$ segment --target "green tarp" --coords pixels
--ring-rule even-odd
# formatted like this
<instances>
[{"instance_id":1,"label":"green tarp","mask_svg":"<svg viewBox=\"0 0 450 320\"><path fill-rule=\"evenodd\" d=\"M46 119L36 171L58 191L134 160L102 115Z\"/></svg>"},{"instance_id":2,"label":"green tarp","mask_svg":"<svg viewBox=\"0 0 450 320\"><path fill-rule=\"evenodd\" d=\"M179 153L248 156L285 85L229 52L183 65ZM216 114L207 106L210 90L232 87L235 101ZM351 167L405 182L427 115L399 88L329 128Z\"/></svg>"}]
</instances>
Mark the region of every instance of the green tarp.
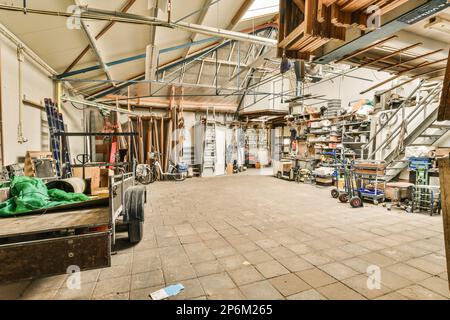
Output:
<instances>
[{"instance_id":1,"label":"green tarp","mask_svg":"<svg viewBox=\"0 0 450 320\"><path fill-rule=\"evenodd\" d=\"M84 194L70 193L56 189L52 189L48 190L46 186L42 180L38 178L26 177L14 177L11 182L11 192L10 199L0 204L0 217L8 217L27 213L31 211L53 207L68 204L90 200L90 198Z\"/></svg>"}]
</instances>

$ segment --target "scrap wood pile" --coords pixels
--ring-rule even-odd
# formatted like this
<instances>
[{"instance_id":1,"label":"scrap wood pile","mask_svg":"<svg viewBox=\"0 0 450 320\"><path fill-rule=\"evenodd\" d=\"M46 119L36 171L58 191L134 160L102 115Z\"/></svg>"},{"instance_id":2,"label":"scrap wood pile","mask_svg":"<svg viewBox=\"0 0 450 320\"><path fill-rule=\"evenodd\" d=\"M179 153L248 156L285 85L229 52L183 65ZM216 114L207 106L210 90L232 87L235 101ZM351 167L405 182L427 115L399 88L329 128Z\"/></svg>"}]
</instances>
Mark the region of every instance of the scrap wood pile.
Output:
<instances>
[{"instance_id":1,"label":"scrap wood pile","mask_svg":"<svg viewBox=\"0 0 450 320\"><path fill-rule=\"evenodd\" d=\"M377 13L383 15L408 1L402 0L288 0L280 0L279 45L278 53L279 57L285 56L293 59L303 59L308 60L312 53L327 43L332 40L346 41L346 32L348 28L357 28L362 32L371 30L370 17L375 7L371 6L377 6Z\"/></svg>"}]
</instances>

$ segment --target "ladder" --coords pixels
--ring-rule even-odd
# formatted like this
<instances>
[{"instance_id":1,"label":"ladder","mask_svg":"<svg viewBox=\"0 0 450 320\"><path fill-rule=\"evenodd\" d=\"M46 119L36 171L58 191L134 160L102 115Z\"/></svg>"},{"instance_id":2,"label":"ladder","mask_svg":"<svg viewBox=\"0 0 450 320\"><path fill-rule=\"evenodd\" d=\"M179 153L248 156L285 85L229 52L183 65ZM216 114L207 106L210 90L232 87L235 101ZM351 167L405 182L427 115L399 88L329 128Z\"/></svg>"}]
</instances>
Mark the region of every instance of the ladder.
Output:
<instances>
[{"instance_id":1,"label":"ladder","mask_svg":"<svg viewBox=\"0 0 450 320\"><path fill-rule=\"evenodd\" d=\"M205 125L203 147L202 175L203 176L209 176L214 175L216 162L216 116L215 107L207 107Z\"/></svg>"},{"instance_id":2,"label":"ladder","mask_svg":"<svg viewBox=\"0 0 450 320\"><path fill-rule=\"evenodd\" d=\"M65 133L65 126L63 116L61 112L60 114L51 99L45 99L45 108L47 116L48 123L50 136L50 143L52 151L53 158L55 162L56 175L60 178L71 177L70 158L70 153L69 146L67 138L61 138L57 133Z\"/></svg>"}]
</instances>

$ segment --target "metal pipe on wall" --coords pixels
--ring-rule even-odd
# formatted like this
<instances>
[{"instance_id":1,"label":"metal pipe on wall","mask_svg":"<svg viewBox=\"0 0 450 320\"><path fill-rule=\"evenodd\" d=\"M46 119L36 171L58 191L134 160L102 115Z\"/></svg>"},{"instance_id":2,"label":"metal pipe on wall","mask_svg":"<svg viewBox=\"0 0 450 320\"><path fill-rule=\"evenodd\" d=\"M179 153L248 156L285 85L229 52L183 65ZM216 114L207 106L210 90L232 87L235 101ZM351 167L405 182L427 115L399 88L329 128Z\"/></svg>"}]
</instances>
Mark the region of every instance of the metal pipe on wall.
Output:
<instances>
[{"instance_id":1,"label":"metal pipe on wall","mask_svg":"<svg viewBox=\"0 0 450 320\"><path fill-rule=\"evenodd\" d=\"M18 70L18 94L19 112L18 135L18 143L22 144L27 142L29 140L24 137L23 130L23 107L24 109L23 100L23 74L24 52L22 45L18 45L17 48Z\"/></svg>"}]
</instances>

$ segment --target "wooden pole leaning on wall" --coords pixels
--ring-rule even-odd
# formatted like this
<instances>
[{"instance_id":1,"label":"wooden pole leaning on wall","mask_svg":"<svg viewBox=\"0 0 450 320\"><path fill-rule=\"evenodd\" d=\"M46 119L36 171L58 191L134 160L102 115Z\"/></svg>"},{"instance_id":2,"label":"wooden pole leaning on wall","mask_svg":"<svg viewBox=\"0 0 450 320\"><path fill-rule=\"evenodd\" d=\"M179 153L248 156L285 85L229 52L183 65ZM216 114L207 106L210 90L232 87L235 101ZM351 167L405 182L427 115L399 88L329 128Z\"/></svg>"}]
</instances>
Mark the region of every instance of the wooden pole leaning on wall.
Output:
<instances>
[{"instance_id":1,"label":"wooden pole leaning on wall","mask_svg":"<svg viewBox=\"0 0 450 320\"><path fill-rule=\"evenodd\" d=\"M175 87L171 85L170 92L170 101L169 114L169 118L167 131L166 138L166 155L164 164L165 172L169 171L168 170L169 164L169 160L171 156L172 146L172 133L173 127L174 113L175 97L174 99L175 91Z\"/></svg>"},{"instance_id":2,"label":"wooden pole leaning on wall","mask_svg":"<svg viewBox=\"0 0 450 320\"><path fill-rule=\"evenodd\" d=\"M438 121L441 121L450 120L450 51L449 53L444 80L443 89L439 108L438 115Z\"/></svg>"},{"instance_id":3,"label":"wooden pole leaning on wall","mask_svg":"<svg viewBox=\"0 0 450 320\"><path fill-rule=\"evenodd\" d=\"M447 182L450 181L450 154L448 157L442 158L438 160L439 170L440 185L442 210L443 224L445 247L447 268L449 287L450 291L450 183Z\"/></svg>"}]
</instances>

